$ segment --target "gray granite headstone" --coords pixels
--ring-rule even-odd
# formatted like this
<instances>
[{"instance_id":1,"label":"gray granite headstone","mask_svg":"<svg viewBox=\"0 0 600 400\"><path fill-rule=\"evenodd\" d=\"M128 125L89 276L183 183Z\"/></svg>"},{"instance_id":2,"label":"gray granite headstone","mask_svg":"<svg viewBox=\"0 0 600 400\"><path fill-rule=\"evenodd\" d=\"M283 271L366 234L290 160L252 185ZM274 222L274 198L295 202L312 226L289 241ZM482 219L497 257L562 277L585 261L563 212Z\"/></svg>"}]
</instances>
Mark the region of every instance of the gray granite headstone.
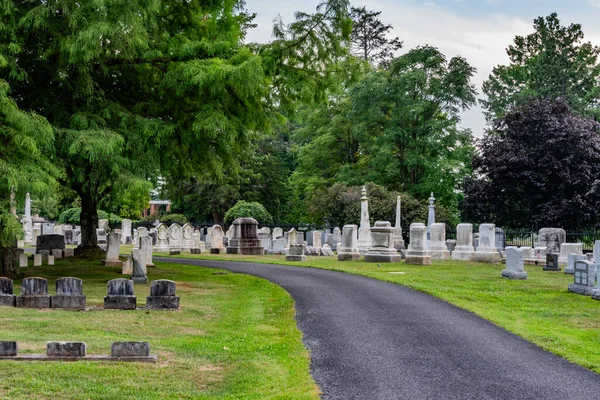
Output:
<instances>
[{"instance_id":1,"label":"gray granite headstone","mask_svg":"<svg viewBox=\"0 0 600 400\"><path fill-rule=\"evenodd\" d=\"M587 260L587 258L584 254L580 254L570 253L569 252L567 260L567 265L564 270L564 273L573 275L574 273L574 267L576 262L582 260Z\"/></svg>"},{"instance_id":2,"label":"gray granite headstone","mask_svg":"<svg viewBox=\"0 0 600 400\"><path fill-rule=\"evenodd\" d=\"M66 277L56 280L56 293L52 299L52 308L65 309L85 309L86 301L86 296L83 295L82 286L83 282L81 279L72 277Z\"/></svg>"},{"instance_id":3,"label":"gray granite headstone","mask_svg":"<svg viewBox=\"0 0 600 400\"><path fill-rule=\"evenodd\" d=\"M592 295L595 289L596 267L592 262L585 260L577 260L574 264L574 283L568 285L568 291L585 295Z\"/></svg>"},{"instance_id":4,"label":"gray granite headstone","mask_svg":"<svg viewBox=\"0 0 600 400\"><path fill-rule=\"evenodd\" d=\"M113 342L111 348L111 357L145 357L149 356L150 352L150 346L148 342Z\"/></svg>"},{"instance_id":5,"label":"gray granite headstone","mask_svg":"<svg viewBox=\"0 0 600 400\"><path fill-rule=\"evenodd\" d=\"M51 307L51 297L48 293L48 286L46 278L32 277L23 279L21 285L21 291L20 296L17 297L16 302L16 307L29 308L37 308L39 309Z\"/></svg>"},{"instance_id":6,"label":"gray granite headstone","mask_svg":"<svg viewBox=\"0 0 600 400\"><path fill-rule=\"evenodd\" d=\"M4 306L15 307L15 297L13 293L13 280L5 277L0 277L0 306Z\"/></svg>"},{"instance_id":7,"label":"gray granite headstone","mask_svg":"<svg viewBox=\"0 0 600 400\"><path fill-rule=\"evenodd\" d=\"M64 357L68 358L75 357L86 357L86 344L82 342L47 342L47 357Z\"/></svg>"},{"instance_id":8,"label":"gray granite headstone","mask_svg":"<svg viewBox=\"0 0 600 400\"><path fill-rule=\"evenodd\" d=\"M64 250L65 248L65 238L63 235L53 234L46 235L42 235L37 237L36 248L36 253L40 253L43 250L47 250L50 252L55 249L59 249Z\"/></svg>"},{"instance_id":9,"label":"gray granite headstone","mask_svg":"<svg viewBox=\"0 0 600 400\"><path fill-rule=\"evenodd\" d=\"M117 279L114 279L108 282L107 289L107 295L104 299L104 309L136 309L136 297L134 294L134 283L132 280L121 278Z\"/></svg>"},{"instance_id":10,"label":"gray granite headstone","mask_svg":"<svg viewBox=\"0 0 600 400\"><path fill-rule=\"evenodd\" d=\"M561 269L559 266L559 254L557 253L547 253L546 256L546 264L543 269L545 271L561 271Z\"/></svg>"},{"instance_id":11,"label":"gray granite headstone","mask_svg":"<svg viewBox=\"0 0 600 400\"><path fill-rule=\"evenodd\" d=\"M285 257L286 262L287 261L304 261L306 260L305 249L305 245L303 244L290 244L289 250Z\"/></svg>"},{"instance_id":12,"label":"gray granite headstone","mask_svg":"<svg viewBox=\"0 0 600 400\"><path fill-rule=\"evenodd\" d=\"M523 280L527 279L527 274L524 270L524 254L523 249L515 247L506 247L506 269L502 271L501 276L505 278L519 280Z\"/></svg>"},{"instance_id":13,"label":"gray granite headstone","mask_svg":"<svg viewBox=\"0 0 600 400\"><path fill-rule=\"evenodd\" d=\"M16 341L0 341L0 356L3 357L16 357L18 354L18 345Z\"/></svg>"},{"instance_id":14,"label":"gray granite headstone","mask_svg":"<svg viewBox=\"0 0 600 400\"><path fill-rule=\"evenodd\" d=\"M146 309L179 309L180 298L176 296L176 282L169 280L158 280L152 282L150 296L146 298Z\"/></svg>"}]
</instances>

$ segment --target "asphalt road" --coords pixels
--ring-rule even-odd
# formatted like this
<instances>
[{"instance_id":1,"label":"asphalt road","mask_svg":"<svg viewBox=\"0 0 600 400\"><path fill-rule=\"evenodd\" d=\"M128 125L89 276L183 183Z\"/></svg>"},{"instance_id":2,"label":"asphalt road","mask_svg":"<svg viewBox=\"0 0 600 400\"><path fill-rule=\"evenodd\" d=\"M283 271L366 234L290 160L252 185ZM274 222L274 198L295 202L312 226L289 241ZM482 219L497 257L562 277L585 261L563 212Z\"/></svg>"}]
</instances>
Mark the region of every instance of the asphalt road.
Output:
<instances>
[{"instance_id":1,"label":"asphalt road","mask_svg":"<svg viewBox=\"0 0 600 400\"><path fill-rule=\"evenodd\" d=\"M161 259L160 261L183 263L223 269L268 279L286 289L296 302L298 328L303 332L304 345L311 351L311 373L323 392L322 399L412 399L479 399L591 400L600 398L600 376L550 353L474 315L428 295L397 285L348 274L316 269L237 262Z\"/></svg>"}]
</instances>

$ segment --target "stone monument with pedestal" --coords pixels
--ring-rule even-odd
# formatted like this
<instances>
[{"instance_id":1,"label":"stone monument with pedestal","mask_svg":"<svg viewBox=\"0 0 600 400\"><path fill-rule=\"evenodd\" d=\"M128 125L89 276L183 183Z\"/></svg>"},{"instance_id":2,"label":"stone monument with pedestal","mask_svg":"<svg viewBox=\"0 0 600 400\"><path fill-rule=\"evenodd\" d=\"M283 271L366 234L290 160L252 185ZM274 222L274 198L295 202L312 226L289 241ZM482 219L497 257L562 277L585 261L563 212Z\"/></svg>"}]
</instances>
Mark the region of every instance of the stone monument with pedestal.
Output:
<instances>
[{"instance_id":1,"label":"stone monument with pedestal","mask_svg":"<svg viewBox=\"0 0 600 400\"><path fill-rule=\"evenodd\" d=\"M227 254L256 255L260 255L264 254L264 247L261 246L261 242L258 236L258 222L252 218L238 218L232 222L232 227L231 238L229 242L229 246L227 248Z\"/></svg>"},{"instance_id":2,"label":"stone monument with pedestal","mask_svg":"<svg viewBox=\"0 0 600 400\"><path fill-rule=\"evenodd\" d=\"M405 250L405 242L402 235L401 218L401 196L397 196L397 202L396 215L394 231L394 246L397 251Z\"/></svg>"},{"instance_id":3,"label":"stone monument with pedestal","mask_svg":"<svg viewBox=\"0 0 600 400\"><path fill-rule=\"evenodd\" d=\"M290 244L290 245L289 249L285 257L285 261L306 261L305 249L305 245L303 244Z\"/></svg>"},{"instance_id":4,"label":"stone monument with pedestal","mask_svg":"<svg viewBox=\"0 0 600 400\"><path fill-rule=\"evenodd\" d=\"M360 226L358 232L358 240L357 245L359 250L361 254L366 254L371 246L372 240L370 229L370 223L368 206L368 202L367 191L364 185L362 190L361 205L361 215Z\"/></svg>"},{"instance_id":5,"label":"stone monument with pedestal","mask_svg":"<svg viewBox=\"0 0 600 400\"><path fill-rule=\"evenodd\" d=\"M394 246L393 236L394 234L394 228L392 227L390 222L384 221L377 221L371 229L371 233L372 243L366 255L365 253L364 260L367 262L397 262L401 261L401 257L398 253Z\"/></svg>"}]
</instances>

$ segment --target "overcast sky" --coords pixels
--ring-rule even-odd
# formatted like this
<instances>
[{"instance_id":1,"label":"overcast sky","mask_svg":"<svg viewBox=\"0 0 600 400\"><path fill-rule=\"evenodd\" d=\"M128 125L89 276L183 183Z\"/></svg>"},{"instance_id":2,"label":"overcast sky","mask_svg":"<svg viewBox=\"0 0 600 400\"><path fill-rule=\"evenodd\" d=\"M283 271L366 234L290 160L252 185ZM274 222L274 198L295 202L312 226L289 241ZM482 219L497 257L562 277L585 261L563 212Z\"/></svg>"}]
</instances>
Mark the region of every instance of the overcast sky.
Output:
<instances>
[{"instance_id":1,"label":"overcast sky","mask_svg":"<svg viewBox=\"0 0 600 400\"><path fill-rule=\"evenodd\" d=\"M353 1L352 6L364 6L371 10L383 11L381 18L383 22L394 26L393 34L405 42L403 51L425 44L436 46L449 58L456 55L461 55L479 71L473 80L481 95L481 84L489 75L495 65L509 63L505 50L517 35L524 35L533 31L533 19L539 16L545 16L556 11L563 25L574 23L582 24L586 40L600 46L600 0L392 0L380 0L378 1ZM271 39L273 21L279 14L286 23L291 22L295 11L313 11L320 0L293 1L289 0L247 0L247 11L257 13L257 28L249 32L248 41L266 42ZM480 108L476 107L462 115L462 125L472 129L475 137L481 137L485 126L485 121Z\"/></svg>"}]
</instances>

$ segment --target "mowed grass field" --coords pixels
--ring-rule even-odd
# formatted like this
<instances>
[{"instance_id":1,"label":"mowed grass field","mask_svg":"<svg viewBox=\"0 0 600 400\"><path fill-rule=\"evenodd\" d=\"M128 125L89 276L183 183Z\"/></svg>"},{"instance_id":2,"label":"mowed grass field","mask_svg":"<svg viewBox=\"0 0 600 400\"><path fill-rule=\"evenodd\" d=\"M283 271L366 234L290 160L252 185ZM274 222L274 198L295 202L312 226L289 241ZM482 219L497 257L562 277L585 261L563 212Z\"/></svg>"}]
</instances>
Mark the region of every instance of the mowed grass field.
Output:
<instances>
[{"instance_id":1,"label":"mowed grass field","mask_svg":"<svg viewBox=\"0 0 600 400\"><path fill-rule=\"evenodd\" d=\"M204 254L199 256L182 255L186 258L214 259L257 262L320 268L367 276L380 280L404 285L435 296L474 313L543 348L600 374L600 302L589 297L567 292L568 284L573 282L573 276L558 272L543 272L542 266L524 266L530 277L525 281L512 281L499 277L505 266L501 264L493 265L470 262L448 261L433 261L433 266L417 266L400 263L380 264L357 261L338 262L336 257L308 257L307 262L284 262L284 256L271 255L261 256L212 255Z\"/></svg>"},{"instance_id":2,"label":"mowed grass field","mask_svg":"<svg viewBox=\"0 0 600 400\"><path fill-rule=\"evenodd\" d=\"M111 341L149 341L152 353L160 356L157 364L93 362L28 362L0 361L0 398L23 399L317 399L320 393L309 373L309 354L304 348L294 318L293 300L284 290L267 281L248 276L210 269L162 263L148 271L150 280L169 279L176 281L178 294L181 298L181 309L177 311L145 311L92 310L88 311L38 310L0 307L0 340L18 340L20 353L45 353L47 341L82 341L87 343L89 354L110 354ZM108 280L121 277L120 268L101 267L99 261L82 261L75 259L56 260L56 265L26 269L26 276L40 276L48 279L51 295L55 292L55 280L60 277L71 276L83 278L88 307L102 307ZM138 307L144 307L150 285L135 285ZM20 282L15 280L15 294L19 293Z\"/></svg>"}]
</instances>

